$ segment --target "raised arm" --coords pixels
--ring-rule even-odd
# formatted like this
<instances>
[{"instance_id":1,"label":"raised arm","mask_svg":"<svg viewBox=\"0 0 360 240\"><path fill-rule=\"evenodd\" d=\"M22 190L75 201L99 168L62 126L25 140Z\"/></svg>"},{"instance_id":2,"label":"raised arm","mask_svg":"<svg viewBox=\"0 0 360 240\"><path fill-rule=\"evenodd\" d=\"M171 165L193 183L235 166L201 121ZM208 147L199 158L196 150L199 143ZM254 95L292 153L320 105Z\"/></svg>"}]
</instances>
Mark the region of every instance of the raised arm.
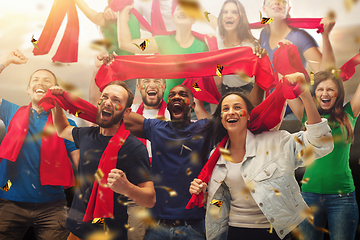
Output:
<instances>
[{"instance_id":1,"label":"raised arm","mask_svg":"<svg viewBox=\"0 0 360 240\"><path fill-rule=\"evenodd\" d=\"M84 0L74 0L74 1L79 8L85 15L90 21L97 25L101 27L105 25L105 20L104 13L100 12L98 12L90 8Z\"/></svg>"},{"instance_id":2,"label":"raised arm","mask_svg":"<svg viewBox=\"0 0 360 240\"><path fill-rule=\"evenodd\" d=\"M119 48L133 53L140 54L149 54L158 52L158 47L157 45L154 37L148 38L149 42L149 43L145 49L143 50L136 46L136 45L140 46L146 39L144 38L136 39L132 39L128 24L129 12L133 7L133 5L129 5L125 7L122 11L118 12L118 38Z\"/></svg>"},{"instance_id":3,"label":"raised arm","mask_svg":"<svg viewBox=\"0 0 360 240\"><path fill-rule=\"evenodd\" d=\"M335 21L327 17L326 17L322 19L320 23L323 24L324 32L322 32L322 41L323 49L321 54L320 50L316 47L314 47L310 48L304 52L304 56L307 61L309 64L310 68L316 72L330 68L332 68L336 66L334 53L332 47L329 36L331 31L335 25Z\"/></svg>"},{"instance_id":4,"label":"raised arm","mask_svg":"<svg viewBox=\"0 0 360 240\"><path fill-rule=\"evenodd\" d=\"M6 53L6 54L0 56L0 73L9 65L12 63L13 64L18 64L16 65L24 64L27 62L27 58L18 50L14 50L16 51L11 51ZM2 97L0 97L0 105L2 102Z\"/></svg>"},{"instance_id":5,"label":"raised arm","mask_svg":"<svg viewBox=\"0 0 360 240\"><path fill-rule=\"evenodd\" d=\"M155 204L156 200L156 196L154 188L154 185L152 181L148 181L141 183L137 186L129 182L125 174L122 170L118 169L112 169L108 176L107 181L108 181L107 185L115 192L125 195L131 199L137 204L145 207L152 208Z\"/></svg>"},{"instance_id":6,"label":"raised arm","mask_svg":"<svg viewBox=\"0 0 360 240\"><path fill-rule=\"evenodd\" d=\"M354 117L358 117L360 113L360 84L359 84L351 100L350 101L350 102L354 116Z\"/></svg>"},{"instance_id":7,"label":"raised arm","mask_svg":"<svg viewBox=\"0 0 360 240\"><path fill-rule=\"evenodd\" d=\"M72 135L72 131L74 127L70 125L64 113L62 108L58 105L56 103L56 107L52 108L53 123L58 136L60 137L68 140L74 142L73 136ZM54 95L62 95L64 91L60 87L54 86L56 87L51 87L50 90Z\"/></svg>"},{"instance_id":8,"label":"raised arm","mask_svg":"<svg viewBox=\"0 0 360 240\"><path fill-rule=\"evenodd\" d=\"M145 119L142 115L132 112L128 115L129 116L124 117L124 121L126 129L130 131L132 135L136 136L137 137L144 138L143 126L144 120Z\"/></svg>"}]
</instances>

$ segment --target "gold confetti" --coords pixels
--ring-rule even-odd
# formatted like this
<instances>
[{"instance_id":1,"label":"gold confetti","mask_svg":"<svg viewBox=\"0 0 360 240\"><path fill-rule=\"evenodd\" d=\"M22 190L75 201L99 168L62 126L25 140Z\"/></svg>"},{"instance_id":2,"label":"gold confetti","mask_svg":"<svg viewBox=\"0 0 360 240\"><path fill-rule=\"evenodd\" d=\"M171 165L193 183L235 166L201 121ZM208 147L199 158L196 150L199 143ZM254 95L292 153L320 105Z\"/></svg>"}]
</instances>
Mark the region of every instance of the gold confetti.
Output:
<instances>
[{"instance_id":1,"label":"gold confetti","mask_svg":"<svg viewBox=\"0 0 360 240\"><path fill-rule=\"evenodd\" d=\"M300 183L304 184L308 184L306 183L308 182L310 178L304 178L306 179L302 179L300 182Z\"/></svg>"},{"instance_id":2,"label":"gold confetti","mask_svg":"<svg viewBox=\"0 0 360 240\"><path fill-rule=\"evenodd\" d=\"M34 47L38 49L39 51L39 47L37 46L38 40L34 39L34 35L32 35L31 41Z\"/></svg>"},{"instance_id":3,"label":"gold confetti","mask_svg":"<svg viewBox=\"0 0 360 240\"><path fill-rule=\"evenodd\" d=\"M129 200L131 201L124 201L121 199L127 197L124 195L120 195L117 200L119 204L121 204L125 206L135 203L136 202Z\"/></svg>"},{"instance_id":4,"label":"gold confetti","mask_svg":"<svg viewBox=\"0 0 360 240\"><path fill-rule=\"evenodd\" d=\"M335 11L331 10L330 10L327 15L327 16L330 20L335 21L336 17L336 15Z\"/></svg>"},{"instance_id":5,"label":"gold confetti","mask_svg":"<svg viewBox=\"0 0 360 240\"><path fill-rule=\"evenodd\" d=\"M182 148L181 149L180 154L181 156L184 148L187 150L192 151L192 149L183 144L182 143Z\"/></svg>"},{"instance_id":6,"label":"gold confetti","mask_svg":"<svg viewBox=\"0 0 360 240\"><path fill-rule=\"evenodd\" d=\"M217 66L216 73L218 77L221 77L222 76L223 66L219 64L217 64Z\"/></svg>"},{"instance_id":7,"label":"gold confetti","mask_svg":"<svg viewBox=\"0 0 360 240\"><path fill-rule=\"evenodd\" d=\"M319 64L321 63L319 61L311 60L306 60L310 63L314 63Z\"/></svg>"},{"instance_id":8,"label":"gold confetti","mask_svg":"<svg viewBox=\"0 0 360 240\"><path fill-rule=\"evenodd\" d=\"M198 86L197 82L195 82L192 84L192 88L193 87L195 91L201 91L200 87Z\"/></svg>"},{"instance_id":9,"label":"gold confetti","mask_svg":"<svg viewBox=\"0 0 360 240\"><path fill-rule=\"evenodd\" d=\"M191 18L193 18L201 20L205 20L204 16L204 14L206 18L206 13L201 12L201 8L198 0L178 0L178 3L181 7L185 14Z\"/></svg>"},{"instance_id":10,"label":"gold confetti","mask_svg":"<svg viewBox=\"0 0 360 240\"><path fill-rule=\"evenodd\" d=\"M214 205L218 207L221 207L223 203L224 202L219 200L213 199L212 199L210 203L210 204Z\"/></svg>"},{"instance_id":11,"label":"gold confetti","mask_svg":"<svg viewBox=\"0 0 360 240\"><path fill-rule=\"evenodd\" d=\"M243 80L249 83L252 82L252 79L242 71L235 71L236 75L238 76Z\"/></svg>"},{"instance_id":12,"label":"gold confetti","mask_svg":"<svg viewBox=\"0 0 360 240\"><path fill-rule=\"evenodd\" d=\"M279 197L277 196L281 196L281 194L279 190L273 188L273 192L274 191L276 196Z\"/></svg>"},{"instance_id":13,"label":"gold confetti","mask_svg":"<svg viewBox=\"0 0 360 240\"><path fill-rule=\"evenodd\" d=\"M187 175L191 175L192 171L191 172L190 168L186 168L188 169L186 171Z\"/></svg>"},{"instance_id":14,"label":"gold confetti","mask_svg":"<svg viewBox=\"0 0 360 240\"><path fill-rule=\"evenodd\" d=\"M85 238L84 240L110 240L114 238L116 236L108 231L104 231L100 230L101 231L97 231Z\"/></svg>"},{"instance_id":15,"label":"gold confetti","mask_svg":"<svg viewBox=\"0 0 360 240\"><path fill-rule=\"evenodd\" d=\"M274 18L262 18L261 23L262 24L268 24L272 23L273 19Z\"/></svg>"},{"instance_id":16,"label":"gold confetti","mask_svg":"<svg viewBox=\"0 0 360 240\"><path fill-rule=\"evenodd\" d=\"M81 110L77 110L75 114L75 117L79 117L80 114L83 113Z\"/></svg>"},{"instance_id":17,"label":"gold confetti","mask_svg":"<svg viewBox=\"0 0 360 240\"><path fill-rule=\"evenodd\" d=\"M154 188L162 188L169 192L170 197L174 197L178 195L177 194L176 191L171 188L164 186L157 186Z\"/></svg>"},{"instance_id":18,"label":"gold confetti","mask_svg":"<svg viewBox=\"0 0 360 240\"><path fill-rule=\"evenodd\" d=\"M156 115L155 118L162 121L167 121L169 120L164 117L165 116L157 115Z\"/></svg>"},{"instance_id":19,"label":"gold confetti","mask_svg":"<svg viewBox=\"0 0 360 240\"><path fill-rule=\"evenodd\" d=\"M127 230L129 231L133 231L135 229L129 226L131 225L126 224L124 225Z\"/></svg>"},{"instance_id":20,"label":"gold confetti","mask_svg":"<svg viewBox=\"0 0 360 240\"><path fill-rule=\"evenodd\" d=\"M99 51L103 50L103 48L109 49L112 45L111 41L105 38L97 40L96 40L95 40L90 43L90 47L95 50L101 50Z\"/></svg>"},{"instance_id":21,"label":"gold confetti","mask_svg":"<svg viewBox=\"0 0 360 240\"><path fill-rule=\"evenodd\" d=\"M332 68L331 71L331 73L335 75L336 78L339 78L339 72L341 72L341 69L336 69Z\"/></svg>"},{"instance_id":22,"label":"gold confetti","mask_svg":"<svg viewBox=\"0 0 360 240\"><path fill-rule=\"evenodd\" d=\"M314 71L311 71L310 74L310 85L314 85Z\"/></svg>"},{"instance_id":23,"label":"gold confetti","mask_svg":"<svg viewBox=\"0 0 360 240\"><path fill-rule=\"evenodd\" d=\"M270 227L269 231L268 229L269 233L273 233L273 227L271 221L270 223Z\"/></svg>"},{"instance_id":24,"label":"gold confetti","mask_svg":"<svg viewBox=\"0 0 360 240\"><path fill-rule=\"evenodd\" d=\"M294 136L295 141L299 143L300 145L304 146L304 143L296 136Z\"/></svg>"},{"instance_id":25,"label":"gold confetti","mask_svg":"<svg viewBox=\"0 0 360 240\"><path fill-rule=\"evenodd\" d=\"M104 176L104 174L100 168L98 168L95 174L95 179L100 183L101 180Z\"/></svg>"},{"instance_id":26,"label":"gold confetti","mask_svg":"<svg viewBox=\"0 0 360 240\"><path fill-rule=\"evenodd\" d=\"M227 161L233 162L231 155L229 150L224 148L219 148L221 154L223 158Z\"/></svg>"},{"instance_id":27,"label":"gold confetti","mask_svg":"<svg viewBox=\"0 0 360 240\"><path fill-rule=\"evenodd\" d=\"M92 220L92 224L104 224L105 221L104 218L95 218Z\"/></svg>"},{"instance_id":28,"label":"gold confetti","mask_svg":"<svg viewBox=\"0 0 360 240\"><path fill-rule=\"evenodd\" d=\"M143 42L139 45L138 45L135 43L133 43L133 44L143 51L144 51L150 42L148 38L147 38L143 41L145 42Z\"/></svg>"},{"instance_id":29,"label":"gold confetti","mask_svg":"<svg viewBox=\"0 0 360 240\"><path fill-rule=\"evenodd\" d=\"M2 189L6 192L8 192L11 186L12 186L12 182L9 180L8 180L4 187Z\"/></svg>"},{"instance_id":30,"label":"gold confetti","mask_svg":"<svg viewBox=\"0 0 360 240\"><path fill-rule=\"evenodd\" d=\"M209 16L210 12L204 12L204 14L208 22L210 22Z\"/></svg>"},{"instance_id":31,"label":"gold confetti","mask_svg":"<svg viewBox=\"0 0 360 240\"><path fill-rule=\"evenodd\" d=\"M263 12L259 11L260 15L260 21L262 21L263 15L262 17L262 13Z\"/></svg>"},{"instance_id":32,"label":"gold confetti","mask_svg":"<svg viewBox=\"0 0 360 240\"><path fill-rule=\"evenodd\" d=\"M358 0L344 0L344 5L347 11L349 12L353 9L354 5Z\"/></svg>"},{"instance_id":33,"label":"gold confetti","mask_svg":"<svg viewBox=\"0 0 360 240\"><path fill-rule=\"evenodd\" d=\"M304 238L299 228L300 227L295 227L292 231L291 233L297 238L295 239L301 240L305 239Z\"/></svg>"}]
</instances>

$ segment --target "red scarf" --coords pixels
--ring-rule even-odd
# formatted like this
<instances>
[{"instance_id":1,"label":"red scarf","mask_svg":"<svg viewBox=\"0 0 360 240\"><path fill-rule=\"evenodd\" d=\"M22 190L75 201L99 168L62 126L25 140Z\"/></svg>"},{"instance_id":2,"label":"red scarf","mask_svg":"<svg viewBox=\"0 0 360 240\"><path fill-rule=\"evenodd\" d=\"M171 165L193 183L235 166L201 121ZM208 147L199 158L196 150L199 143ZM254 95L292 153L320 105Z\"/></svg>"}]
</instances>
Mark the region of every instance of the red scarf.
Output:
<instances>
[{"instance_id":1,"label":"red scarf","mask_svg":"<svg viewBox=\"0 0 360 240\"><path fill-rule=\"evenodd\" d=\"M95 218L111 218L113 214L114 201L113 203L114 192L110 188L106 187L108 173L113 169L116 168L117 161L110 161L106 159L113 159L114 156L117 156L120 149L131 132L125 129L125 124L122 122L117 132L110 140L100 160L98 169L101 169L104 174L100 186L96 180L95 180L93 188L83 221L91 221ZM55 101L64 109L69 111L70 113L74 114L79 110L82 112L77 117L96 123L97 108L88 102L69 93L65 92L61 95L54 95L48 90L44 97L39 101L39 105L48 110L56 106Z\"/></svg>"},{"instance_id":2,"label":"red scarf","mask_svg":"<svg viewBox=\"0 0 360 240\"><path fill-rule=\"evenodd\" d=\"M341 72L340 71L340 76L343 81L347 81L348 80L355 74L356 67L359 63L360 65L360 51L359 49L359 53L356 55L351 59L347 62L340 68Z\"/></svg>"},{"instance_id":3,"label":"red scarf","mask_svg":"<svg viewBox=\"0 0 360 240\"><path fill-rule=\"evenodd\" d=\"M324 31L323 26L323 24L320 24L322 18L287 18L286 21L289 26L294 28L313 29L318 29L317 32L317 33L321 33ZM265 24L261 24L261 22L255 22L257 23L252 23L250 24L250 28L255 29L262 28L268 26Z\"/></svg>"},{"instance_id":4,"label":"red scarf","mask_svg":"<svg viewBox=\"0 0 360 240\"><path fill-rule=\"evenodd\" d=\"M58 137L54 129L52 116L51 112L49 115L43 131L40 149L40 179L41 185L46 185L63 186L67 188L75 185L74 176L71 164L68 157L66 147L63 139ZM15 162L22 147L28 131L29 123L29 114L31 110L31 102L28 106L24 106L19 108L11 120L6 134L0 147L0 162L3 158L10 161Z\"/></svg>"},{"instance_id":5,"label":"red scarf","mask_svg":"<svg viewBox=\"0 0 360 240\"><path fill-rule=\"evenodd\" d=\"M165 111L167 106L166 102L162 99L160 107L157 115L160 116L164 117L165 115ZM138 114L143 115L144 105L144 103L142 102L136 112ZM146 147L146 139L142 138L137 138L143 143ZM151 158L150 161L151 163Z\"/></svg>"},{"instance_id":6,"label":"red scarf","mask_svg":"<svg viewBox=\"0 0 360 240\"><path fill-rule=\"evenodd\" d=\"M55 0L53 4L52 8L40 37L39 37L37 45L39 49L35 48L33 50L34 55L43 55L48 53L54 41L58 31L61 25L66 14L67 14L67 23L63 38L62 39L54 57L52 58L53 62L61 62L66 63L77 62L78 52L79 24L77 12L74 0Z\"/></svg>"},{"instance_id":7,"label":"red scarf","mask_svg":"<svg viewBox=\"0 0 360 240\"><path fill-rule=\"evenodd\" d=\"M178 78L194 78L216 76L217 65L219 64L224 66L222 73L223 75L234 74L238 71L242 71L249 76L255 75L255 81L261 88L265 90L269 87L274 84L273 69L268 56L260 58L254 55L250 47L236 47L238 48L224 49L215 51L189 54L175 55L160 55L154 56L144 55L122 56L116 56L114 62L108 66L102 65L95 78L96 84L101 90L110 82L116 80L121 80L141 78L161 78L165 79Z\"/></svg>"},{"instance_id":8,"label":"red scarf","mask_svg":"<svg viewBox=\"0 0 360 240\"><path fill-rule=\"evenodd\" d=\"M95 179L89 202L87 206L85 214L83 220L85 222L91 221L95 218L113 218L114 200L114 192L108 187L106 187L108 175L112 169L116 168L117 161L113 161L110 159L114 159L114 156L117 156L119 151L131 132L125 129L125 125L122 121L118 130L114 136L110 140L106 148L101 157L99 164L98 169L101 169L104 174L103 178L101 179L100 184Z\"/></svg>"}]
</instances>

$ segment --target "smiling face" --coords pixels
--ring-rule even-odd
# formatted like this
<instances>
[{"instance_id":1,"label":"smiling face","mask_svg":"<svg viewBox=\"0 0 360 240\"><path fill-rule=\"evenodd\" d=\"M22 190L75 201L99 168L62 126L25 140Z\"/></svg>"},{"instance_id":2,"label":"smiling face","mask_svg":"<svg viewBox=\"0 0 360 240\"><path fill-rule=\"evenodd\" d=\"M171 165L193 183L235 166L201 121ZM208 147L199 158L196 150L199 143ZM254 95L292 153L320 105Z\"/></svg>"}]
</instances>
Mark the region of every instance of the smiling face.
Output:
<instances>
[{"instance_id":1,"label":"smiling face","mask_svg":"<svg viewBox=\"0 0 360 240\"><path fill-rule=\"evenodd\" d=\"M50 72L46 70L38 70L31 76L29 84L27 88L27 92L29 96L30 95L32 102L37 104L37 103L45 94L48 88L52 86L56 85L56 80L53 74Z\"/></svg>"},{"instance_id":2,"label":"smiling face","mask_svg":"<svg viewBox=\"0 0 360 240\"><path fill-rule=\"evenodd\" d=\"M157 108L161 102L162 99L164 94L165 88L165 80L163 79L139 79L138 82L137 86L138 90L140 93L145 106L146 107L153 108Z\"/></svg>"},{"instance_id":3,"label":"smiling face","mask_svg":"<svg viewBox=\"0 0 360 240\"><path fill-rule=\"evenodd\" d=\"M171 119L172 120L190 120L190 112L191 108L194 108L195 103L193 102L193 98L191 92L187 87L180 85L173 87L170 91L168 97L168 109L170 113Z\"/></svg>"},{"instance_id":4,"label":"smiling face","mask_svg":"<svg viewBox=\"0 0 360 240\"><path fill-rule=\"evenodd\" d=\"M235 94L231 94L231 95L226 96L223 100L221 104L221 122L224 128L229 132L235 131L233 132L241 131L247 128L247 123L250 117L248 113L246 102L240 96Z\"/></svg>"},{"instance_id":5,"label":"smiling face","mask_svg":"<svg viewBox=\"0 0 360 240\"><path fill-rule=\"evenodd\" d=\"M275 18L281 19L285 19L289 14L291 8L288 0L265 0L264 3L263 7L263 11L266 13L267 17L277 19Z\"/></svg>"},{"instance_id":6,"label":"smiling face","mask_svg":"<svg viewBox=\"0 0 360 240\"><path fill-rule=\"evenodd\" d=\"M98 103L97 109L97 113L96 122L100 127L105 128L110 128L115 125L119 123L124 115L125 112L126 116L131 109L132 108L126 108L126 104L128 96L127 91L122 87L118 85L110 85L105 88L102 93Z\"/></svg>"},{"instance_id":7,"label":"smiling face","mask_svg":"<svg viewBox=\"0 0 360 240\"><path fill-rule=\"evenodd\" d=\"M336 101L339 92L338 88L335 83L330 78L319 83L316 88L315 91L316 98L321 108L326 111L331 109L334 105Z\"/></svg>"},{"instance_id":8,"label":"smiling face","mask_svg":"<svg viewBox=\"0 0 360 240\"><path fill-rule=\"evenodd\" d=\"M233 2L228 2L223 6L221 15L219 16L223 19L221 19L221 23L225 31L225 32L236 31L236 30L238 27L240 20L240 14L237 5Z\"/></svg>"}]
</instances>

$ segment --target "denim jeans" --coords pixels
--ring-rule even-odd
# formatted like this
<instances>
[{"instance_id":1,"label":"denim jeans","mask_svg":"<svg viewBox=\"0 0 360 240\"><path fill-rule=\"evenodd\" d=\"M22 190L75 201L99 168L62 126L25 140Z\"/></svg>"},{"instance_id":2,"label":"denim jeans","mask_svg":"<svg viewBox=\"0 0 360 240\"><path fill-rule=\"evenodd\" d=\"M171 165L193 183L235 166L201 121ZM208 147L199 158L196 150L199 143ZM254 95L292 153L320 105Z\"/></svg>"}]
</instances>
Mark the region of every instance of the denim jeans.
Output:
<instances>
[{"instance_id":1,"label":"denim jeans","mask_svg":"<svg viewBox=\"0 0 360 240\"><path fill-rule=\"evenodd\" d=\"M314 226L324 228L327 220L330 234L330 240L351 240L355 239L355 236L359 217L358 212L358 206L356 200L355 191L347 194L321 194L302 192L302 195L305 201L310 207L313 206L317 207L317 212L314 213ZM323 239L324 232L318 230L305 219L299 226L301 232L302 232L304 239L309 240L319 240Z\"/></svg>"},{"instance_id":2,"label":"denim jeans","mask_svg":"<svg viewBox=\"0 0 360 240\"><path fill-rule=\"evenodd\" d=\"M190 240L188 239L195 240L205 240L205 224L204 220L203 220L191 225L187 224L185 226L171 227L160 224L154 227L149 227L146 232L145 235L144 240Z\"/></svg>"}]
</instances>

